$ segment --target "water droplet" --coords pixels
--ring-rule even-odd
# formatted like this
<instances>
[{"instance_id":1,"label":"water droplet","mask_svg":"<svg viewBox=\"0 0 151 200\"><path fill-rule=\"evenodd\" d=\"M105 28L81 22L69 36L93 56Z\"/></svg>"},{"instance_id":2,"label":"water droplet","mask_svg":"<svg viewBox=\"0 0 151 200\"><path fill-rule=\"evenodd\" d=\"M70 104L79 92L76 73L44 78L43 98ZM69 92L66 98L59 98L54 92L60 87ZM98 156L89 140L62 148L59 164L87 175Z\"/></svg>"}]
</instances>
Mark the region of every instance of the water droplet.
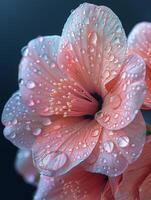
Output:
<instances>
[{"instance_id":1,"label":"water droplet","mask_svg":"<svg viewBox=\"0 0 151 200\"><path fill-rule=\"evenodd\" d=\"M116 32L120 34L122 31L122 29L119 25L116 30Z\"/></svg>"},{"instance_id":2,"label":"water droplet","mask_svg":"<svg viewBox=\"0 0 151 200\"><path fill-rule=\"evenodd\" d=\"M114 43L118 45L119 43L120 45L120 38L116 37L114 41Z\"/></svg>"},{"instance_id":3,"label":"water droplet","mask_svg":"<svg viewBox=\"0 0 151 200\"><path fill-rule=\"evenodd\" d=\"M23 79L19 79L18 83L20 84L18 85L23 85L24 83Z\"/></svg>"},{"instance_id":4,"label":"water droplet","mask_svg":"<svg viewBox=\"0 0 151 200\"><path fill-rule=\"evenodd\" d=\"M10 134L10 138L14 139L16 136L15 132L13 132Z\"/></svg>"},{"instance_id":5,"label":"water droplet","mask_svg":"<svg viewBox=\"0 0 151 200\"><path fill-rule=\"evenodd\" d=\"M41 128L37 128L33 131L33 135L37 136L41 134L42 130Z\"/></svg>"},{"instance_id":6,"label":"water droplet","mask_svg":"<svg viewBox=\"0 0 151 200\"><path fill-rule=\"evenodd\" d=\"M16 120L18 119L14 119L12 122L12 125L16 125L18 121Z\"/></svg>"},{"instance_id":7,"label":"water droplet","mask_svg":"<svg viewBox=\"0 0 151 200\"><path fill-rule=\"evenodd\" d=\"M95 137L99 135L99 130L96 130L92 132L92 136Z\"/></svg>"},{"instance_id":8,"label":"water droplet","mask_svg":"<svg viewBox=\"0 0 151 200\"><path fill-rule=\"evenodd\" d=\"M92 47L90 49L91 54L92 53L96 50ZM92 59L91 58L91 60L92 60Z\"/></svg>"},{"instance_id":9,"label":"water droplet","mask_svg":"<svg viewBox=\"0 0 151 200\"><path fill-rule=\"evenodd\" d=\"M45 107L47 108L44 108L44 112L48 112L49 111L49 107Z\"/></svg>"},{"instance_id":10,"label":"water droplet","mask_svg":"<svg viewBox=\"0 0 151 200\"><path fill-rule=\"evenodd\" d=\"M12 131L12 127L14 127L10 125L10 126L5 127L4 132L5 137L7 138L8 137L12 139L14 139L16 136L15 132Z\"/></svg>"},{"instance_id":11,"label":"water droplet","mask_svg":"<svg viewBox=\"0 0 151 200\"><path fill-rule=\"evenodd\" d=\"M83 49L81 50L82 54L85 54L87 52Z\"/></svg>"},{"instance_id":12,"label":"water droplet","mask_svg":"<svg viewBox=\"0 0 151 200\"><path fill-rule=\"evenodd\" d=\"M113 157L115 157L116 159L117 155L116 152L115 154L114 152Z\"/></svg>"},{"instance_id":13,"label":"water droplet","mask_svg":"<svg viewBox=\"0 0 151 200\"><path fill-rule=\"evenodd\" d=\"M129 145L129 141L130 141L128 137L126 136L121 136L117 138L118 145L123 148L128 146Z\"/></svg>"},{"instance_id":14,"label":"water droplet","mask_svg":"<svg viewBox=\"0 0 151 200\"><path fill-rule=\"evenodd\" d=\"M31 127L28 125L26 125L25 128L28 132L29 131L31 130Z\"/></svg>"},{"instance_id":15,"label":"water droplet","mask_svg":"<svg viewBox=\"0 0 151 200\"><path fill-rule=\"evenodd\" d=\"M104 164L108 162L107 161L104 157L103 162Z\"/></svg>"},{"instance_id":16,"label":"water droplet","mask_svg":"<svg viewBox=\"0 0 151 200\"><path fill-rule=\"evenodd\" d=\"M22 48L21 51L22 56L27 56L29 51L27 47L28 46L26 46Z\"/></svg>"},{"instance_id":17,"label":"water droplet","mask_svg":"<svg viewBox=\"0 0 151 200\"><path fill-rule=\"evenodd\" d=\"M135 110L134 113L135 114L137 114L139 110Z\"/></svg>"},{"instance_id":18,"label":"water droplet","mask_svg":"<svg viewBox=\"0 0 151 200\"><path fill-rule=\"evenodd\" d=\"M108 45L105 47L105 51L108 53L110 53L111 49L111 45Z\"/></svg>"},{"instance_id":19,"label":"water droplet","mask_svg":"<svg viewBox=\"0 0 151 200\"><path fill-rule=\"evenodd\" d=\"M28 184L29 183L34 183L35 179L35 176L33 174L29 174L25 176L25 178Z\"/></svg>"},{"instance_id":20,"label":"water droplet","mask_svg":"<svg viewBox=\"0 0 151 200\"><path fill-rule=\"evenodd\" d=\"M114 134L113 131L109 131L108 135L111 136Z\"/></svg>"},{"instance_id":21,"label":"water droplet","mask_svg":"<svg viewBox=\"0 0 151 200\"><path fill-rule=\"evenodd\" d=\"M109 115L105 117L104 121L105 123L109 121L110 120L110 116Z\"/></svg>"},{"instance_id":22,"label":"water droplet","mask_svg":"<svg viewBox=\"0 0 151 200\"><path fill-rule=\"evenodd\" d=\"M120 95L114 95L116 96L112 96L110 99L111 104L114 109L118 108L121 104L122 101Z\"/></svg>"},{"instance_id":23,"label":"water droplet","mask_svg":"<svg viewBox=\"0 0 151 200\"><path fill-rule=\"evenodd\" d=\"M67 160L67 155L65 153L59 152L51 152L51 153L46 155L43 159L42 161L43 167L49 170L53 170L55 171L61 168L66 164Z\"/></svg>"},{"instance_id":24,"label":"water droplet","mask_svg":"<svg viewBox=\"0 0 151 200\"><path fill-rule=\"evenodd\" d=\"M43 42L44 38L41 36L38 37L40 42Z\"/></svg>"},{"instance_id":25,"label":"water droplet","mask_svg":"<svg viewBox=\"0 0 151 200\"><path fill-rule=\"evenodd\" d=\"M56 125L52 128L55 130L57 130L61 128L61 126L60 125Z\"/></svg>"},{"instance_id":26,"label":"water droplet","mask_svg":"<svg viewBox=\"0 0 151 200\"><path fill-rule=\"evenodd\" d=\"M109 77L110 76L110 72L106 70L104 73L104 77L105 79Z\"/></svg>"},{"instance_id":27,"label":"water droplet","mask_svg":"<svg viewBox=\"0 0 151 200\"><path fill-rule=\"evenodd\" d=\"M114 116L115 120L116 119L120 116L119 115L117 112Z\"/></svg>"},{"instance_id":28,"label":"water droplet","mask_svg":"<svg viewBox=\"0 0 151 200\"><path fill-rule=\"evenodd\" d=\"M85 24L88 25L89 25L90 22L88 17L86 17L85 20Z\"/></svg>"},{"instance_id":29,"label":"water droplet","mask_svg":"<svg viewBox=\"0 0 151 200\"><path fill-rule=\"evenodd\" d=\"M123 91L126 91L127 85L125 83L123 86Z\"/></svg>"},{"instance_id":30,"label":"water droplet","mask_svg":"<svg viewBox=\"0 0 151 200\"><path fill-rule=\"evenodd\" d=\"M52 123L50 119L51 118L44 118L42 123L43 123L44 126L47 126L51 124Z\"/></svg>"},{"instance_id":31,"label":"water droplet","mask_svg":"<svg viewBox=\"0 0 151 200\"><path fill-rule=\"evenodd\" d=\"M27 87L28 89L32 89L36 87L34 86L36 86L34 82L29 80L27 83Z\"/></svg>"},{"instance_id":32,"label":"water droplet","mask_svg":"<svg viewBox=\"0 0 151 200\"><path fill-rule=\"evenodd\" d=\"M114 59L114 55L111 55L109 59L111 61L115 60Z\"/></svg>"},{"instance_id":33,"label":"water droplet","mask_svg":"<svg viewBox=\"0 0 151 200\"><path fill-rule=\"evenodd\" d=\"M33 99L29 100L29 104L27 105L31 106L35 106L33 105L35 104L33 100L31 100Z\"/></svg>"},{"instance_id":34,"label":"water droplet","mask_svg":"<svg viewBox=\"0 0 151 200\"><path fill-rule=\"evenodd\" d=\"M111 153L112 152L114 147L114 143L111 141L106 141L105 143L104 141L103 147L106 152Z\"/></svg>"},{"instance_id":35,"label":"water droplet","mask_svg":"<svg viewBox=\"0 0 151 200\"><path fill-rule=\"evenodd\" d=\"M98 38L96 32L93 32L90 37L91 42L95 47L97 44L97 40Z\"/></svg>"},{"instance_id":36,"label":"water droplet","mask_svg":"<svg viewBox=\"0 0 151 200\"><path fill-rule=\"evenodd\" d=\"M56 64L55 63L51 63L51 68L55 68L56 66Z\"/></svg>"}]
</instances>

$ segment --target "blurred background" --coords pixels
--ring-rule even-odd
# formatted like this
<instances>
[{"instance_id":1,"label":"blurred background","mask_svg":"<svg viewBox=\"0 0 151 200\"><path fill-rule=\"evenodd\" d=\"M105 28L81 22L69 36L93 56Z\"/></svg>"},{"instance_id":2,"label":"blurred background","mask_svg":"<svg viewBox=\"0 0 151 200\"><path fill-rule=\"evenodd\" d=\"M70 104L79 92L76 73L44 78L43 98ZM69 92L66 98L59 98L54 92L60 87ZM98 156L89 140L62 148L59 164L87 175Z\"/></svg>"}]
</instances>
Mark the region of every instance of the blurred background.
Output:
<instances>
[{"instance_id":1,"label":"blurred background","mask_svg":"<svg viewBox=\"0 0 151 200\"><path fill-rule=\"evenodd\" d=\"M8 0L0 0L0 113L1 113L5 103L11 95L13 93L17 90L18 65L21 58L21 48L27 44L27 42L36 37L42 35L60 35L64 24L72 9L75 9L77 6L86 1L78 0ZM1 156L0 165L0 200L32 200L34 188L24 183L21 177L14 171L14 160L16 152L16 148L3 137L3 127L1 124L0 129L0 158ZM120 18L127 34L135 24L141 21L151 21L151 1L149 0L101 0L86 0L89 2L100 5L105 5L111 8ZM146 111L144 114L146 121L151 122L150 116L151 116L150 111Z\"/></svg>"}]
</instances>

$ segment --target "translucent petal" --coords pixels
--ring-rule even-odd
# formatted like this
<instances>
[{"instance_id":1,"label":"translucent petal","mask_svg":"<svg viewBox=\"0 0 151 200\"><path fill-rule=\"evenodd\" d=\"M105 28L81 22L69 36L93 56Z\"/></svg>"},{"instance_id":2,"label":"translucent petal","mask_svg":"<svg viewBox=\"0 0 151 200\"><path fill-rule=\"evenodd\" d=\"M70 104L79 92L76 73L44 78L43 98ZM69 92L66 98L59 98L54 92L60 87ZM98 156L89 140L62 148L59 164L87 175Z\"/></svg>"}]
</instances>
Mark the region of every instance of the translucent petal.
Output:
<instances>
[{"instance_id":1,"label":"translucent petal","mask_svg":"<svg viewBox=\"0 0 151 200\"><path fill-rule=\"evenodd\" d=\"M33 166L32 155L31 157L31 152L27 150L18 150L17 156L16 158L15 167L18 173L23 176L24 180L28 183L32 184L33 185L37 185L38 179L39 179L39 175L37 169Z\"/></svg>"},{"instance_id":2,"label":"translucent petal","mask_svg":"<svg viewBox=\"0 0 151 200\"><path fill-rule=\"evenodd\" d=\"M94 199L96 200L100 200L101 194L103 190L106 183L106 182L105 178L101 175L91 173L80 170L77 168L75 168L63 176L53 178L51 177L41 175L41 179L40 180L38 189L35 195L34 200L39 200L43 199L50 200L63 200L61 199L70 200L90 200Z\"/></svg>"},{"instance_id":3,"label":"translucent petal","mask_svg":"<svg viewBox=\"0 0 151 200\"><path fill-rule=\"evenodd\" d=\"M142 56L145 61L146 65L146 79L147 89L147 93L145 97L143 108L148 109L150 109L151 107L151 36L150 38L151 32L151 23L147 22L143 22L138 24L134 27L129 35L128 40L129 53L134 53L134 52Z\"/></svg>"},{"instance_id":4,"label":"translucent petal","mask_svg":"<svg viewBox=\"0 0 151 200\"><path fill-rule=\"evenodd\" d=\"M122 200L120 199L127 200L138 199L145 200L149 200L150 198L150 190L146 189L150 186L150 174L151 170L150 165L151 167L151 163L150 144L151 138L150 136L146 138L148 139L145 145L142 153L138 160L129 166L125 172L124 172L120 181L119 180L114 190L114 198L118 200ZM115 186L113 184L120 178L118 177L116 178L112 178L112 182L110 182L112 188L113 187Z\"/></svg>"},{"instance_id":5,"label":"translucent petal","mask_svg":"<svg viewBox=\"0 0 151 200\"><path fill-rule=\"evenodd\" d=\"M58 51L58 47L60 39L60 36L51 36L47 37L41 37L31 41L28 45L23 58L20 65L19 79L20 81L20 88L22 96L26 103L33 108L40 114L44 116L56 115L71 116L79 116L87 114L93 114L97 109L97 103L95 99L81 86L77 83L66 76L63 71L60 71L56 60Z\"/></svg>"},{"instance_id":6,"label":"translucent petal","mask_svg":"<svg viewBox=\"0 0 151 200\"><path fill-rule=\"evenodd\" d=\"M144 101L144 98L146 93L145 80L144 82L145 76L145 65L143 60L140 56L136 55L130 55L125 62L123 70L118 79L116 84L112 90L108 93L104 100L103 107L101 111L96 114L96 120L104 127L111 130L118 130L125 127L133 121Z\"/></svg>"},{"instance_id":7,"label":"translucent petal","mask_svg":"<svg viewBox=\"0 0 151 200\"><path fill-rule=\"evenodd\" d=\"M33 153L35 164L38 168L42 174L52 176L63 174L83 161L91 154L98 140L102 130L98 123L94 121L86 120L82 120L79 118L69 118L65 119L61 119L53 123L52 126L45 130L42 136L38 136L33 147Z\"/></svg>"},{"instance_id":8,"label":"translucent petal","mask_svg":"<svg viewBox=\"0 0 151 200\"><path fill-rule=\"evenodd\" d=\"M136 160L137 160L141 153L142 152L145 141L145 136L146 126L143 118L141 114L142 113L138 113L134 121L126 127L120 130L114 131L110 131L106 129L104 129L102 133L102 137L100 140L100 146L95 148L97 158L92 165L90 165L88 169L93 172L101 173L110 176L117 176L124 172L128 165ZM91 159L91 156L88 160L88 163ZM98 151L99 148L99 153Z\"/></svg>"},{"instance_id":9,"label":"translucent petal","mask_svg":"<svg viewBox=\"0 0 151 200\"><path fill-rule=\"evenodd\" d=\"M117 76L121 69L121 64L124 60L126 48L126 37L120 21L118 17L108 8L104 6L96 6L88 3L84 3L79 7L71 13L64 27L60 43L59 54L58 58L59 66L67 72L69 76L73 78L80 83L91 93L95 91L103 96L106 92L105 84Z\"/></svg>"},{"instance_id":10,"label":"translucent petal","mask_svg":"<svg viewBox=\"0 0 151 200\"><path fill-rule=\"evenodd\" d=\"M28 107L24 104L21 97L19 92L16 92L8 101L4 108L2 116L2 123L6 126L4 130L4 136L9 140L15 145L20 148L26 149L30 149L36 137L40 134L42 134L43 128L51 124L51 119L48 117L41 117L36 114L35 110Z\"/></svg>"}]
</instances>

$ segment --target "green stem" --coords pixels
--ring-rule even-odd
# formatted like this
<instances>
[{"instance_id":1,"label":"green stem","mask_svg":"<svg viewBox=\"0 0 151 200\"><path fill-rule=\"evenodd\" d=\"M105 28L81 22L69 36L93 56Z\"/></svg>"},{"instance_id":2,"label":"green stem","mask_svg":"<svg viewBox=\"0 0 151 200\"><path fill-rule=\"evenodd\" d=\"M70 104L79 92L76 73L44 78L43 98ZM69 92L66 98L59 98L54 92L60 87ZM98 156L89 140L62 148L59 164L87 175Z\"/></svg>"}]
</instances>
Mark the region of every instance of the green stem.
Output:
<instances>
[{"instance_id":1,"label":"green stem","mask_svg":"<svg viewBox=\"0 0 151 200\"><path fill-rule=\"evenodd\" d=\"M150 124L146 124L146 129L147 127L146 134L147 135L151 135L151 125Z\"/></svg>"}]
</instances>

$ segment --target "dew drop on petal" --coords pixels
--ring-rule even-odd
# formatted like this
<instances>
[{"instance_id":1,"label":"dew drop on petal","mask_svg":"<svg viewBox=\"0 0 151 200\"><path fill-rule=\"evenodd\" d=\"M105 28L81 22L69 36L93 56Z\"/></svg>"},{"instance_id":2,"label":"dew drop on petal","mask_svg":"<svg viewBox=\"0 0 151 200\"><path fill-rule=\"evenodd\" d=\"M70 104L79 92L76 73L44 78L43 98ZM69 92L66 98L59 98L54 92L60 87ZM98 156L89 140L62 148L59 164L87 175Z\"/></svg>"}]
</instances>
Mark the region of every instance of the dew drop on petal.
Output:
<instances>
[{"instance_id":1,"label":"dew drop on petal","mask_svg":"<svg viewBox=\"0 0 151 200\"><path fill-rule=\"evenodd\" d=\"M126 136L121 136L117 138L118 145L123 148L128 146L130 141L128 137Z\"/></svg>"},{"instance_id":2,"label":"dew drop on petal","mask_svg":"<svg viewBox=\"0 0 151 200\"><path fill-rule=\"evenodd\" d=\"M93 138L94 137L97 137L99 134L99 130L94 130L92 133Z\"/></svg>"},{"instance_id":3,"label":"dew drop on petal","mask_svg":"<svg viewBox=\"0 0 151 200\"><path fill-rule=\"evenodd\" d=\"M28 89L32 89L36 87L36 85L33 81L29 80L27 83L27 87Z\"/></svg>"},{"instance_id":4,"label":"dew drop on petal","mask_svg":"<svg viewBox=\"0 0 151 200\"><path fill-rule=\"evenodd\" d=\"M37 128L33 131L33 135L37 136L41 134L42 130L41 128Z\"/></svg>"},{"instance_id":5,"label":"dew drop on petal","mask_svg":"<svg viewBox=\"0 0 151 200\"><path fill-rule=\"evenodd\" d=\"M28 105L30 106L34 106L35 104L33 100L31 99L30 98Z\"/></svg>"},{"instance_id":6,"label":"dew drop on petal","mask_svg":"<svg viewBox=\"0 0 151 200\"><path fill-rule=\"evenodd\" d=\"M51 68L55 68L56 66L56 64L55 63L51 63Z\"/></svg>"},{"instance_id":7,"label":"dew drop on petal","mask_svg":"<svg viewBox=\"0 0 151 200\"><path fill-rule=\"evenodd\" d=\"M57 130L61 128L61 126L60 125L56 125L52 128L55 130Z\"/></svg>"},{"instance_id":8,"label":"dew drop on petal","mask_svg":"<svg viewBox=\"0 0 151 200\"><path fill-rule=\"evenodd\" d=\"M91 54L92 53L96 50L92 47L90 49ZM90 59L93 60L93 58Z\"/></svg>"},{"instance_id":9,"label":"dew drop on petal","mask_svg":"<svg viewBox=\"0 0 151 200\"><path fill-rule=\"evenodd\" d=\"M66 164L67 160L67 155L65 153L59 152L52 152L48 154L43 158L42 163L43 167L49 170L53 170L55 171L61 168Z\"/></svg>"},{"instance_id":10,"label":"dew drop on petal","mask_svg":"<svg viewBox=\"0 0 151 200\"><path fill-rule=\"evenodd\" d=\"M14 119L12 122L12 125L16 125L18 121L16 120L18 119Z\"/></svg>"},{"instance_id":11,"label":"dew drop on petal","mask_svg":"<svg viewBox=\"0 0 151 200\"><path fill-rule=\"evenodd\" d=\"M47 126L51 124L52 123L50 119L51 118L44 118L42 124L45 126Z\"/></svg>"},{"instance_id":12,"label":"dew drop on petal","mask_svg":"<svg viewBox=\"0 0 151 200\"><path fill-rule=\"evenodd\" d=\"M87 146L87 144L83 144L83 146L81 147L86 148Z\"/></svg>"},{"instance_id":13,"label":"dew drop on petal","mask_svg":"<svg viewBox=\"0 0 151 200\"><path fill-rule=\"evenodd\" d=\"M13 132L12 134L11 132L10 138L14 139L16 136L17 135Z\"/></svg>"},{"instance_id":14,"label":"dew drop on petal","mask_svg":"<svg viewBox=\"0 0 151 200\"><path fill-rule=\"evenodd\" d=\"M43 108L45 109L43 110L45 113L49 111L49 107L45 107L47 108Z\"/></svg>"},{"instance_id":15,"label":"dew drop on petal","mask_svg":"<svg viewBox=\"0 0 151 200\"><path fill-rule=\"evenodd\" d=\"M91 41L91 42L95 47L97 44L97 38L98 40L96 32L93 32L90 37Z\"/></svg>"},{"instance_id":16,"label":"dew drop on petal","mask_svg":"<svg viewBox=\"0 0 151 200\"><path fill-rule=\"evenodd\" d=\"M89 25L90 21L88 17L86 17L85 20L85 24L88 25Z\"/></svg>"},{"instance_id":17,"label":"dew drop on petal","mask_svg":"<svg viewBox=\"0 0 151 200\"><path fill-rule=\"evenodd\" d=\"M14 139L16 136L15 132L12 132L12 126L7 126L6 128L5 126L4 133L5 137L8 137Z\"/></svg>"},{"instance_id":18,"label":"dew drop on petal","mask_svg":"<svg viewBox=\"0 0 151 200\"><path fill-rule=\"evenodd\" d=\"M38 38L40 43L41 42L42 43L44 39L42 36L39 36Z\"/></svg>"},{"instance_id":19,"label":"dew drop on petal","mask_svg":"<svg viewBox=\"0 0 151 200\"><path fill-rule=\"evenodd\" d=\"M21 55L23 56L27 56L28 55L28 51L27 46L24 46L21 50Z\"/></svg>"},{"instance_id":20,"label":"dew drop on petal","mask_svg":"<svg viewBox=\"0 0 151 200\"><path fill-rule=\"evenodd\" d=\"M109 78L110 74L111 73L107 70L104 72L104 76L106 79Z\"/></svg>"},{"instance_id":21,"label":"dew drop on petal","mask_svg":"<svg viewBox=\"0 0 151 200\"><path fill-rule=\"evenodd\" d=\"M117 112L114 116L115 120L116 119L120 116L119 115Z\"/></svg>"},{"instance_id":22,"label":"dew drop on petal","mask_svg":"<svg viewBox=\"0 0 151 200\"><path fill-rule=\"evenodd\" d=\"M109 115L105 117L104 120L105 123L109 121L110 120L110 116Z\"/></svg>"},{"instance_id":23,"label":"dew drop on petal","mask_svg":"<svg viewBox=\"0 0 151 200\"><path fill-rule=\"evenodd\" d=\"M27 182L32 184L32 182L33 184L35 180L35 176L32 174L28 174L28 176L27 174L25 178Z\"/></svg>"},{"instance_id":24,"label":"dew drop on petal","mask_svg":"<svg viewBox=\"0 0 151 200\"><path fill-rule=\"evenodd\" d=\"M112 107L115 109L119 107L120 106L122 101L120 95L114 95L116 96L112 96L110 100L110 103L112 103Z\"/></svg>"},{"instance_id":25,"label":"dew drop on petal","mask_svg":"<svg viewBox=\"0 0 151 200\"><path fill-rule=\"evenodd\" d=\"M114 147L114 145L112 141L106 141L105 143L104 141L103 147L106 152L111 153L113 151Z\"/></svg>"}]
</instances>

